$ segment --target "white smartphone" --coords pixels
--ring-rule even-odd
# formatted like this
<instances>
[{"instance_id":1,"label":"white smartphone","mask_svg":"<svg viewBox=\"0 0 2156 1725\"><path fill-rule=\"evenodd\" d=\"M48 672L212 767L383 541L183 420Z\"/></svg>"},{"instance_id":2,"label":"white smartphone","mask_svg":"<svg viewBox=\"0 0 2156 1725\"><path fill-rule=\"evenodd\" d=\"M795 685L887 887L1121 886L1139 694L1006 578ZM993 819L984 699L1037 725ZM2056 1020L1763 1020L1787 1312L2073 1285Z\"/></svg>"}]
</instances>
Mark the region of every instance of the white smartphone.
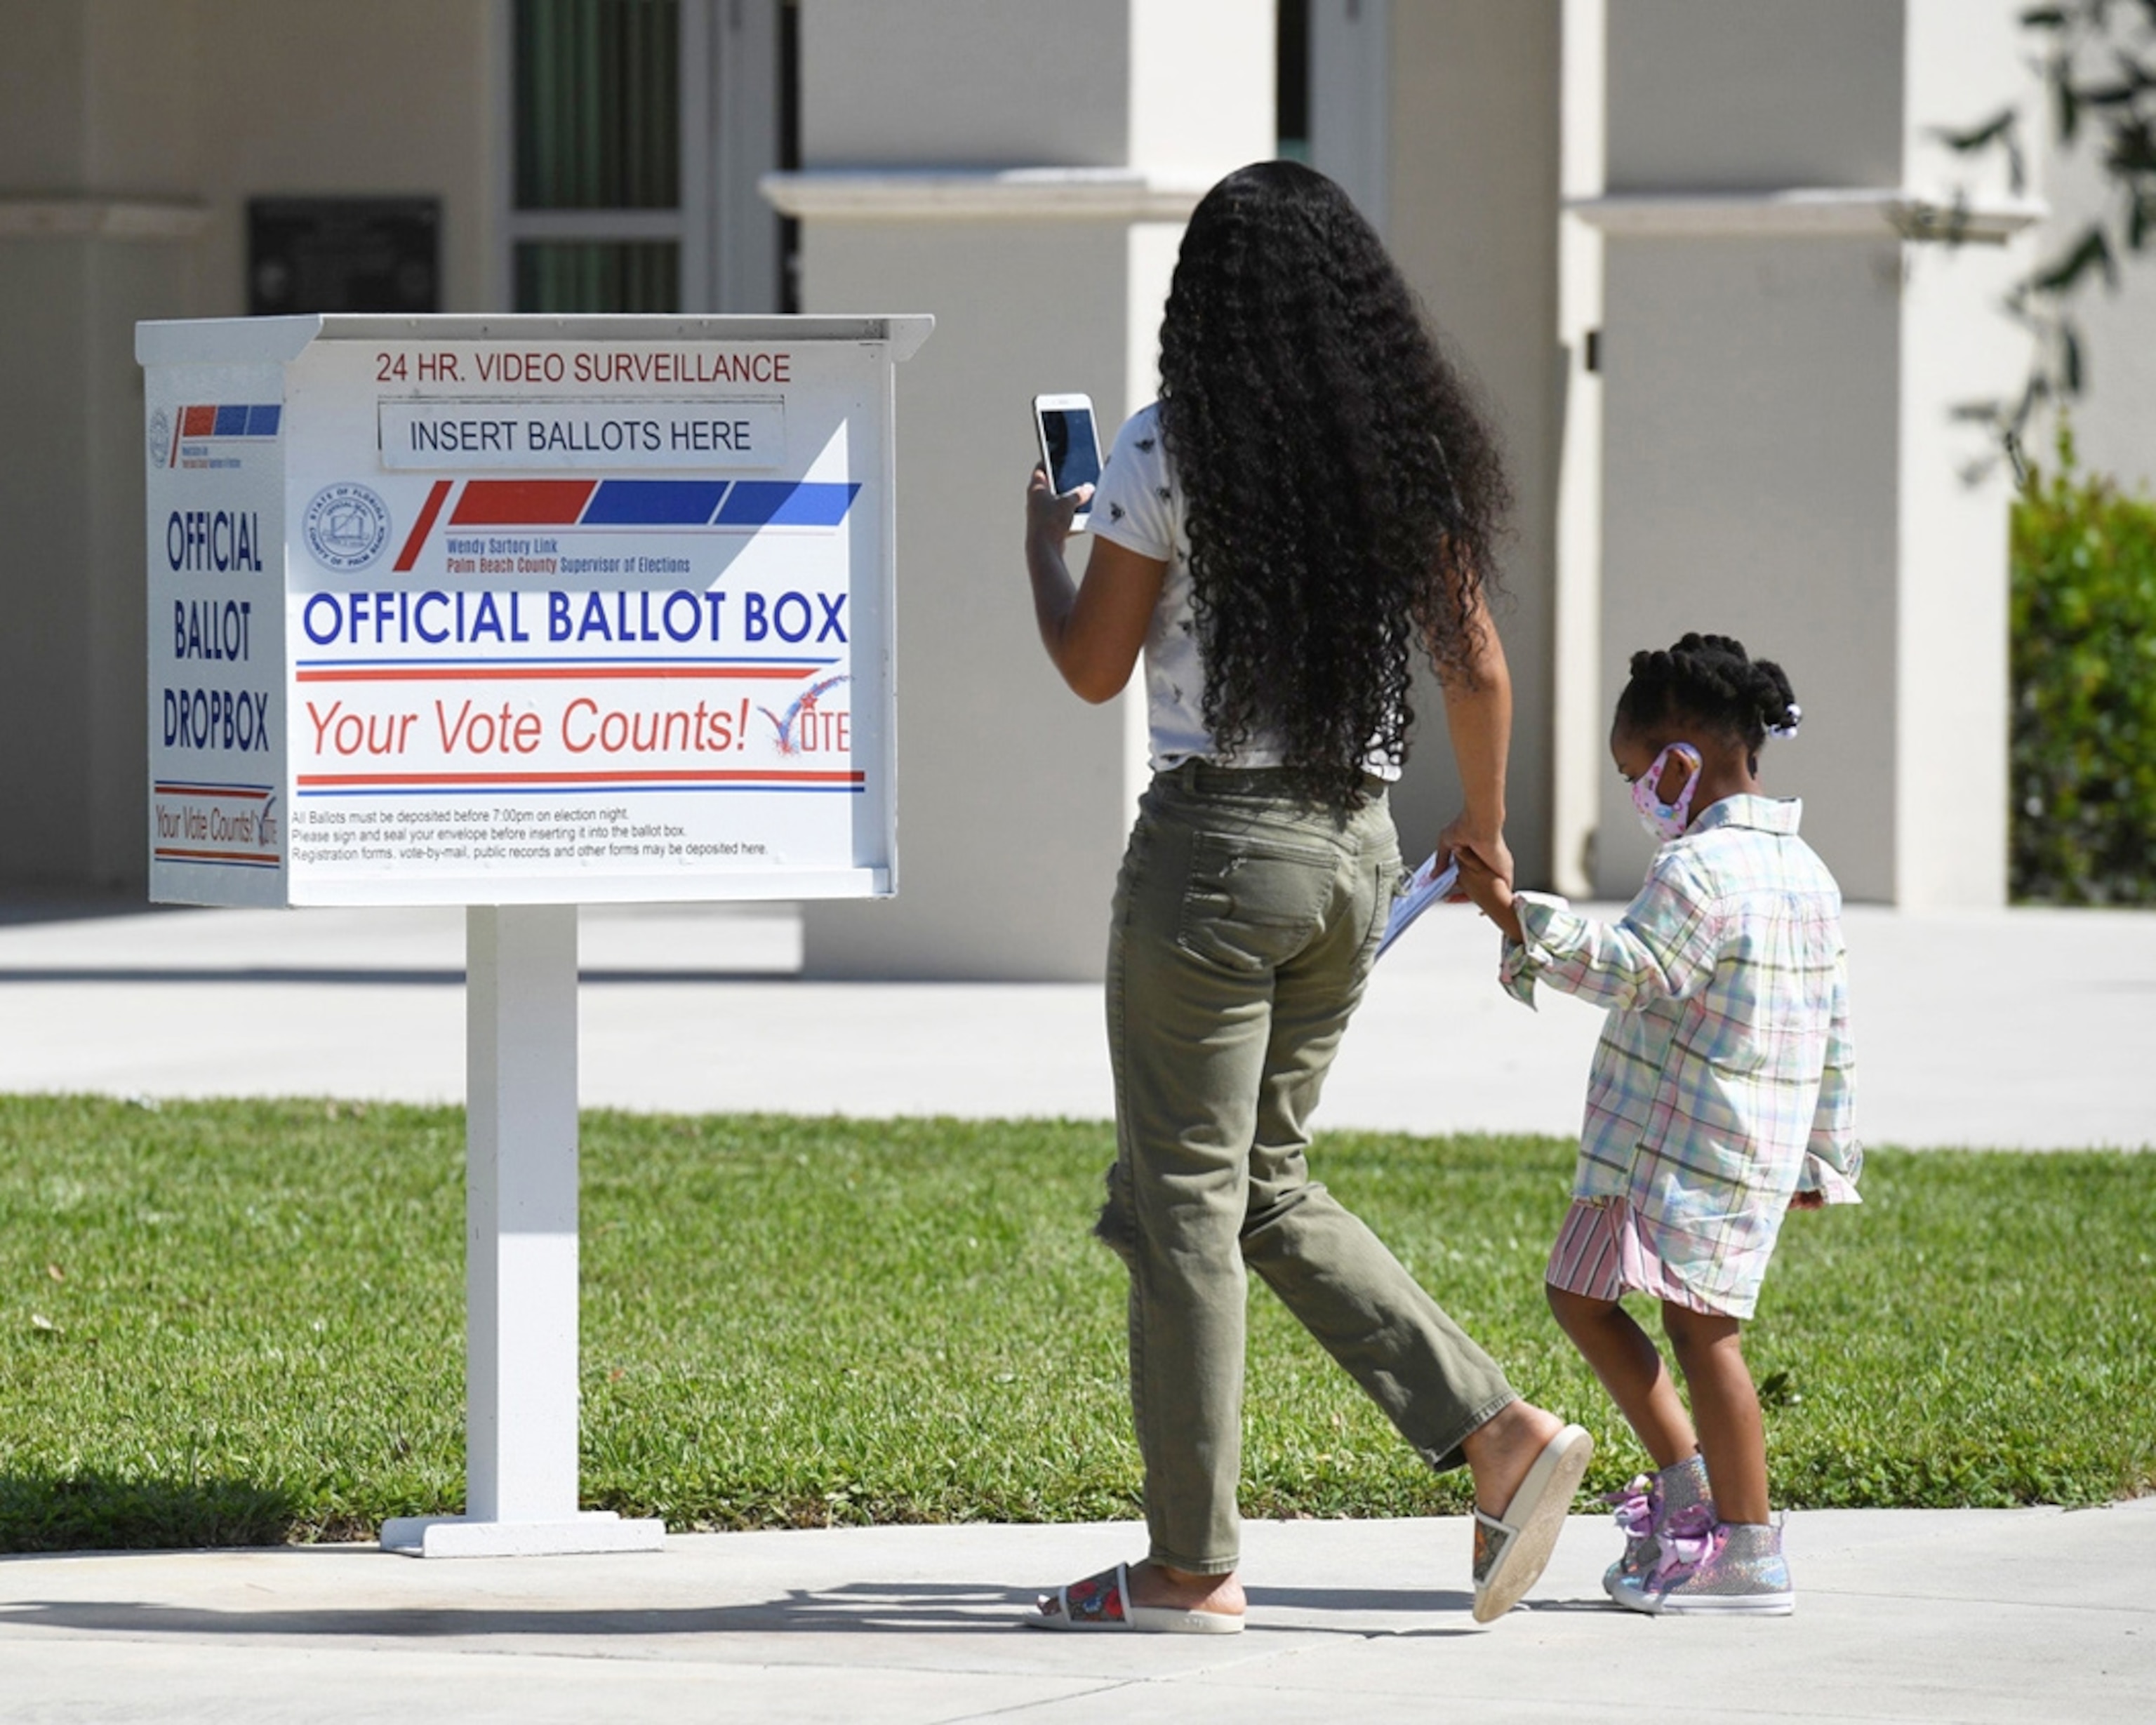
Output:
<instances>
[{"instance_id":1,"label":"white smartphone","mask_svg":"<svg viewBox=\"0 0 2156 1725\"><path fill-rule=\"evenodd\" d=\"M1066 495L1084 485L1097 485L1102 467L1093 405L1086 394L1037 394L1032 403L1041 459L1049 474L1052 488L1058 495ZM1085 531L1088 525L1088 511L1081 509L1073 520L1073 531Z\"/></svg>"}]
</instances>

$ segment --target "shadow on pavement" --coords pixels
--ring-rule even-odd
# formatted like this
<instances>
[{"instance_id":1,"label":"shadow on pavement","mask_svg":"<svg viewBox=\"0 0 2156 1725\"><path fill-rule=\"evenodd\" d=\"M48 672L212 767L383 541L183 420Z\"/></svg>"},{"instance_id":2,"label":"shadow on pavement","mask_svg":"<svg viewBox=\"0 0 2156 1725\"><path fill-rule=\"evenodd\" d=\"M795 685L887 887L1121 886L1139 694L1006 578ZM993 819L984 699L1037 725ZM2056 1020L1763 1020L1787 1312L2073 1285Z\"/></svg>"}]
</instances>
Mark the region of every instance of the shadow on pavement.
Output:
<instances>
[{"instance_id":1,"label":"shadow on pavement","mask_svg":"<svg viewBox=\"0 0 2156 1725\"><path fill-rule=\"evenodd\" d=\"M259 966L244 967L162 966L0 966L0 984L304 984L332 986L463 986L467 976L462 966L393 968ZM579 971L581 983L602 985L690 985L792 983L800 980L794 973L767 971L598 968Z\"/></svg>"},{"instance_id":2,"label":"shadow on pavement","mask_svg":"<svg viewBox=\"0 0 2156 1725\"><path fill-rule=\"evenodd\" d=\"M0 1626L137 1635L332 1637L441 1640L511 1637L662 1637L753 1633L1024 1633L1020 1622L1035 1597L1031 1590L993 1584L861 1583L827 1589L797 1589L779 1599L737 1605L602 1608L373 1606L241 1610L175 1606L130 1600L23 1600L0 1606ZM1450 1635L1482 1633L1474 1628L1399 1630L1370 1622L1377 1615L1466 1611L1471 1596L1462 1592L1289 1588L1252 1589L1250 1633ZM1336 1626L1310 1618L1335 1613L1357 1620ZM1294 1622L1265 1621L1266 1613L1296 1611Z\"/></svg>"}]
</instances>

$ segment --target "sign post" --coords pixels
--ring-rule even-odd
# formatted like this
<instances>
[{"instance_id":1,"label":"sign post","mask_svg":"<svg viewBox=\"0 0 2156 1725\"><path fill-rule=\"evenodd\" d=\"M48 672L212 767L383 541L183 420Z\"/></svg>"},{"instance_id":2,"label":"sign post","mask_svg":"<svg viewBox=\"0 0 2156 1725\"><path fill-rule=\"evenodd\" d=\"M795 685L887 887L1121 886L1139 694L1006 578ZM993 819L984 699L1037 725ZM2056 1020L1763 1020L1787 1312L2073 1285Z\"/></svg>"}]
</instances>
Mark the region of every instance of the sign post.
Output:
<instances>
[{"instance_id":1,"label":"sign post","mask_svg":"<svg viewBox=\"0 0 2156 1725\"><path fill-rule=\"evenodd\" d=\"M577 911L573 906L470 906L467 916L467 1512L463 1518L395 1518L382 1527L384 1548L425 1555L501 1555L569 1551L656 1548L662 1525L578 1512L578 1290L577 1034Z\"/></svg>"},{"instance_id":2,"label":"sign post","mask_svg":"<svg viewBox=\"0 0 2156 1725\"><path fill-rule=\"evenodd\" d=\"M654 1548L661 1524L578 1510L577 906L582 902L889 896L896 887L893 711L894 368L927 338L928 317L388 317L337 316L141 324L136 349L146 373L151 899L210 905L463 905L468 907L467 1513L391 1521L383 1547L426 1556Z\"/></svg>"}]
</instances>

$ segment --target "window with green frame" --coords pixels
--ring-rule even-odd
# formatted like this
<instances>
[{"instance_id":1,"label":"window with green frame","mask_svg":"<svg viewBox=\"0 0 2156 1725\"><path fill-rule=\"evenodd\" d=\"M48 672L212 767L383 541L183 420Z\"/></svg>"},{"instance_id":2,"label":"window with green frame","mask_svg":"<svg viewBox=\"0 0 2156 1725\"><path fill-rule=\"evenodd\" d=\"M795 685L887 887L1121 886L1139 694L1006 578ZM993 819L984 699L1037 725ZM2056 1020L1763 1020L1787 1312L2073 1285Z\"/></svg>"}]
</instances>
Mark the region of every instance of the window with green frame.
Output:
<instances>
[{"instance_id":1,"label":"window with green frame","mask_svg":"<svg viewBox=\"0 0 2156 1725\"><path fill-rule=\"evenodd\" d=\"M516 0L514 11L515 185L514 300L516 311L535 312L669 312L681 310L681 115L680 0Z\"/></svg>"},{"instance_id":2,"label":"window with green frame","mask_svg":"<svg viewBox=\"0 0 2156 1725\"><path fill-rule=\"evenodd\" d=\"M519 311L555 313L591 312L670 312L680 311L680 245L678 241L591 240L521 240L515 246L515 304Z\"/></svg>"}]
</instances>

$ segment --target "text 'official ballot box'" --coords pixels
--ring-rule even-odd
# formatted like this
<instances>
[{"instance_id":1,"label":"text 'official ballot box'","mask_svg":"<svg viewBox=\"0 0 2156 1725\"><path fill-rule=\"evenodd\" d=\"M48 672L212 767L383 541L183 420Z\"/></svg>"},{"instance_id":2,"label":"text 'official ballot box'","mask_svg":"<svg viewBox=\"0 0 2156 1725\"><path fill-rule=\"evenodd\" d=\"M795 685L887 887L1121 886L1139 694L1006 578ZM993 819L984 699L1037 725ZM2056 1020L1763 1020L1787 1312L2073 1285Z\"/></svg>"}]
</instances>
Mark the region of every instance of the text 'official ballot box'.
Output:
<instances>
[{"instance_id":1,"label":"text 'official ballot box'","mask_svg":"<svg viewBox=\"0 0 2156 1725\"><path fill-rule=\"evenodd\" d=\"M928 318L390 318L351 316L143 324L137 332L147 392L151 898L206 905L516 903L876 896L895 889L892 701L893 367L926 339Z\"/></svg>"},{"instance_id":2,"label":"text 'official ballot box'","mask_svg":"<svg viewBox=\"0 0 2156 1725\"><path fill-rule=\"evenodd\" d=\"M136 352L146 371L151 898L222 906L463 904L468 906L467 1502L463 1517L400 1518L382 1529L385 1548L430 1557L646 1549L661 1525L578 1510L576 907L581 902L886 896L895 891L894 368L927 338L929 317L388 317L333 316L140 324Z\"/></svg>"}]
</instances>

